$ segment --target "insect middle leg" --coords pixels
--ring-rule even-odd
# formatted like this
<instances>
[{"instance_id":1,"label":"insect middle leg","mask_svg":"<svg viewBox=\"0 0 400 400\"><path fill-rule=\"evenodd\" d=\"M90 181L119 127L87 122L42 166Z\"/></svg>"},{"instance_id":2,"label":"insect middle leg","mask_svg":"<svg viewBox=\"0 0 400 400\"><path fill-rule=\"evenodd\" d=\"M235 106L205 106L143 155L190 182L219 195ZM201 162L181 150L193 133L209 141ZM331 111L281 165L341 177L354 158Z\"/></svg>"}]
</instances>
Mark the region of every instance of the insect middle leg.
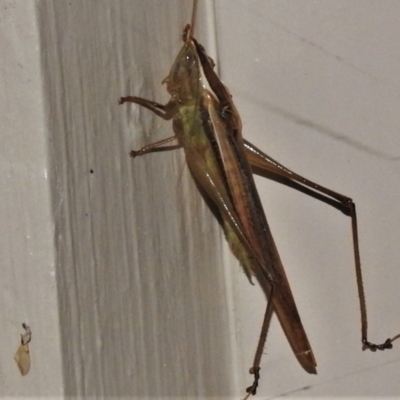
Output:
<instances>
[{"instance_id":1,"label":"insect middle leg","mask_svg":"<svg viewBox=\"0 0 400 400\"><path fill-rule=\"evenodd\" d=\"M142 98L134 96L127 96L120 98L118 103L121 105L127 102L135 103L146 108L165 120L169 120L173 118L176 113L176 103L172 101L168 102L165 106L156 102ZM133 157L140 156L146 154L162 149L166 144L178 138L174 135L165 139L152 143L137 150L130 150L130 156ZM173 148L180 148L179 144Z\"/></svg>"},{"instance_id":2,"label":"insect middle leg","mask_svg":"<svg viewBox=\"0 0 400 400\"><path fill-rule=\"evenodd\" d=\"M129 154L133 158L147 154L152 152L165 150L173 148L178 148L182 147L178 144L174 146L164 146L168 143L177 139L175 135L156 142L154 142L137 150L131 150Z\"/></svg>"}]
</instances>

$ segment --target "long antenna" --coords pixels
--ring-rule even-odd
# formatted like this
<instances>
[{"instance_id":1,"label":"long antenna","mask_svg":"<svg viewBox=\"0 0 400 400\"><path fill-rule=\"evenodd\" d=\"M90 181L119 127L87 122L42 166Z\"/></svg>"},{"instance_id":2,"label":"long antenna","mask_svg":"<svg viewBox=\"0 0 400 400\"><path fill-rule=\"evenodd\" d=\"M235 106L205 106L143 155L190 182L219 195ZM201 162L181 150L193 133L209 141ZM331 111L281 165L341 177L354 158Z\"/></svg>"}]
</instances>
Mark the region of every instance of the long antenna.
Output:
<instances>
[{"instance_id":1,"label":"long antenna","mask_svg":"<svg viewBox=\"0 0 400 400\"><path fill-rule=\"evenodd\" d=\"M198 0L193 0L193 4L191 20L191 33L195 32L194 31L195 22L196 18L196 14L197 10Z\"/></svg>"}]
</instances>

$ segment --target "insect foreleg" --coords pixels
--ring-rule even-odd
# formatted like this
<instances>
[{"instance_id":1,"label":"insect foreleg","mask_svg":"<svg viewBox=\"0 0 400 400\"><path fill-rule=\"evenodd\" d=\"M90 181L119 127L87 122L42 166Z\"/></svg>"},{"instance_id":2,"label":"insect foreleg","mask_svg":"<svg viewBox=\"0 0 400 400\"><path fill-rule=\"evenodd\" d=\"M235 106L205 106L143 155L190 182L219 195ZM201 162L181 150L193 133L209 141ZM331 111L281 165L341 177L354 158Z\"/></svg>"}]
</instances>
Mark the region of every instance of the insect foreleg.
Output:
<instances>
[{"instance_id":1,"label":"insect foreleg","mask_svg":"<svg viewBox=\"0 0 400 400\"><path fill-rule=\"evenodd\" d=\"M169 120L173 118L177 111L177 104L175 101L171 101L164 105L158 103L153 101L138 97L134 96L128 96L120 98L118 103L121 105L127 102L135 103L144 107L155 113L158 116L165 120Z\"/></svg>"}]
</instances>

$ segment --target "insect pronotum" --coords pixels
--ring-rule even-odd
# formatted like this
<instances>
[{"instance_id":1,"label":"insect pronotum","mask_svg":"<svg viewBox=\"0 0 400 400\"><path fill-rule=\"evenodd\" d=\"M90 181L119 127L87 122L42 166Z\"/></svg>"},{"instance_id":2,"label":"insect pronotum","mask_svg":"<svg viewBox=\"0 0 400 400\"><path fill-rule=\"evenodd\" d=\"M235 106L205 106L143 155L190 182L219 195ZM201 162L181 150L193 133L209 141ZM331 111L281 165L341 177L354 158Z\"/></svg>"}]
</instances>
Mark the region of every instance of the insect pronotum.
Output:
<instances>
[{"instance_id":1,"label":"insect pronotum","mask_svg":"<svg viewBox=\"0 0 400 400\"><path fill-rule=\"evenodd\" d=\"M284 184L295 188L332 206L351 218L355 265L361 316L361 337L363 348L373 351L392 348L392 343L400 334L378 345L369 341L367 335L367 317L359 251L356 207L352 199L315 183L293 172L241 137L241 120L228 90L220 80L214 69L214 62L193 36L196 2L194 0L192 20L184 29L182 37L183 44L164 83L171 97L170 101L165 105L134 96L126 96L119 99L119 104L130 102L146 108L165 120L172 120L174 135L130 153L131 157L137 157L162 148L174 140L184 149L188 166L194 179L219 212L222 227L231 249L240 262L249 280L255 277L268 299L264 320L250 373L254 375L254 383L246 389L247 397L256 393L260 376L260 364L272 313L276 314L292 349L300 365L310 374L316 373L316 361L298 312L282 263L263 210L253 177L253 172L273 178Z\"/></svg>"}]
</instances>

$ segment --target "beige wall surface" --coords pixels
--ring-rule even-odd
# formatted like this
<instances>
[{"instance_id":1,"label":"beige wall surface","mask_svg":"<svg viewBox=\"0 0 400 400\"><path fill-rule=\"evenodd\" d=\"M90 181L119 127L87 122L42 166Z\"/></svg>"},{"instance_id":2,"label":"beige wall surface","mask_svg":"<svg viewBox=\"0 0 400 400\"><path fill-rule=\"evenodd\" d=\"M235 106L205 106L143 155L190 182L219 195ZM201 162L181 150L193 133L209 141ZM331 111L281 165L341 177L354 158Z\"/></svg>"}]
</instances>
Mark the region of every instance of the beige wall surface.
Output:
<instances>
[{"instance_id":1,"label":"beige wall surface","mask_svg":"<svg viewBox=\"0 0 400 400\"><path fill-rule=\"evenodd\" d=\"M303 176L352 198L357 205L362 262L369 315L369 340L379 342L400 332L399 286L400 282L399 258L400 196L399 73L400 55L398 38L400 34L400 3L396 1L309 1L217 0L217 29L219 64L222 78L231 90L243 120L243 135L274 158ZM303 194L261 178L257 182L267 216L285 267L318 363L318 376L307 375L298 365L276 320L271 329L261 370L263 379L259 393L265 397L286 394L295 397L364 396L374 398L386 396L399 397L400 385L397 374L400 357L400 343L395 342L393 350L374 353L361 351L360 334L360 320L353 262L350 220L338 211ZM243 374L251 361L262 313L262 296L239 276L238 317L242 324L241 349L245 349Z\"/></svg>"},{"instance_id":2,"label":"beige wall surface","mask_svg":"<svg viewBox=\"0 0 400 400\"><path fill-rule=\"evenodd\" d=\"M54 236L54 222L51 210L51 172L49 168L48 134L45 113L45 104L47 99L43 96L40 39L35 13L36 3L32 1L0 1L0 102L0 260L0 396L21 396L39 397L49 395L60 396L63 391L58 317ZM26 323L32 330L31 355L31 371L22 378L13 357L21 341L20 334L24 333L21 323Z\"/></svg>"}]
</instances>

